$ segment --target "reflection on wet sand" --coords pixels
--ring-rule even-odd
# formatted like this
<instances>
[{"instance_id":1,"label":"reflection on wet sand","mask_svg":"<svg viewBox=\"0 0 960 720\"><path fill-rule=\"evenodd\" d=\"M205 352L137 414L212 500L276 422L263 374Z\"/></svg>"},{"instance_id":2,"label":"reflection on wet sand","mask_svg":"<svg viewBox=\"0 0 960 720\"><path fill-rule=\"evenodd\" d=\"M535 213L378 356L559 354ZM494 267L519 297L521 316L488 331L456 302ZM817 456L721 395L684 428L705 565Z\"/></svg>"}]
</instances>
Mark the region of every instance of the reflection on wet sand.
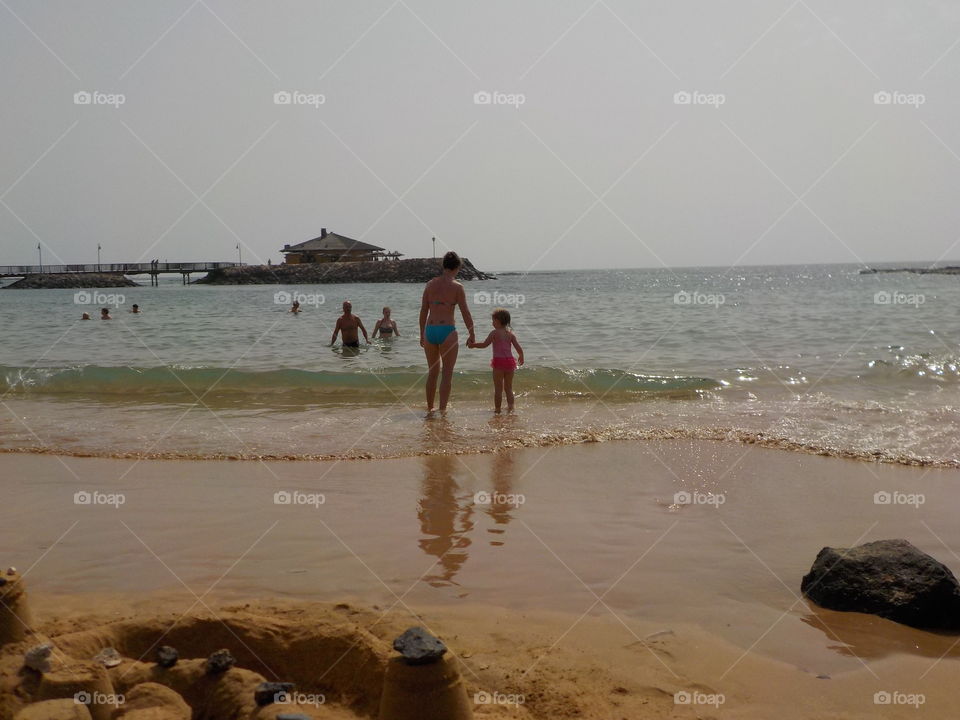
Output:
<instances>
[{"instance_id":1,"label":"reflection on wet sand","mask_svg":"<svg viewBox=\"0 0 960 720\"><path fill-rule=\"evenodd\" d=\"M486 532L496 535L504 535L506 528L512 518L512 511L517 508L513 491L513 485L515 477L515 459L513 454L508 452L499 452L493 455L491 485L494 491L489 494L490 503L485 508L485 512L493 519L495 527L488 528ZM504 541L501 539L489 541L492 546L504 546Z\"/></svg>"},{"instance_id":2,"label":"reflection on wet sand","mask_svg":"<svg viewBox=\"0 0 960 720\"><path fill-rule=\"evenodd\" d=\"M422 496L419 503L418 516L423 537L419 540L419 547L427 554L439 558L423 579L436 588L455 584L454 578L468 558L467 548L471 545L469 534L473 527L473 499L470 495L459 492L460 488L453 476L458 459L448 455L433 455L424 458L424 478L422 484Z\"/></svg>"},{"instance_id":3,"label":"reflection on wet sand","mask_svg":"<svg viewBox=\"0 0 960 720\"><path fill-rule=\"evenodd\" d=\"M427 554L438 558L435 564L424 578L430 585L437 587L456 585L455 578L469 557L468 549L472 542L470 535L476 523L474 512L481 512L490 517L493 525L486 530L494 536L489 545L503 547L505 530L523 499L514 490L516 472L514 453L498 452L492 456L490 484L484 488L482 478L474 477L481 489L474 493L467 489L463 489L454 477L456 472L468 472L458 456L445 454L428 455L423 458L424 475L417 512L421 533L418 545ZM437 450L455 441L456 431L445 417L429 416L424 423L423 444L425 449Z\"/></svg>"},{"instance_id":4,"label":"reflection on wet sand","mask_svg":"<svg viewBox=\"0 0 960 720\"><path fill-rule=\"evenodd\" d=\"M831 643L829 648L841 655L869 661L899 654L917 655L931 658L960 657L960 635L920 630L872 615L862 613L833 611L818 607L808 602L808 612L800 617L801 621L823 632Z\"/></svg>"}]
</instances>

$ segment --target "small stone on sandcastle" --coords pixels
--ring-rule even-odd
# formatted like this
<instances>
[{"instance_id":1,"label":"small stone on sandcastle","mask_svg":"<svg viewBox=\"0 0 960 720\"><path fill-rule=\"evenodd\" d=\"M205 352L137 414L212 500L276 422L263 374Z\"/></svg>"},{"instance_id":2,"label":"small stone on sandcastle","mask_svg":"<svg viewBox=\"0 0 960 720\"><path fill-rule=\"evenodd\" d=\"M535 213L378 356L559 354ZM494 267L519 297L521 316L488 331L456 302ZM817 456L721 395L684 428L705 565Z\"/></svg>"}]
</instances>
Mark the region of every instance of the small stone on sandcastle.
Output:
<instances>
[{"instance_id":1,"label":"small stone on sandcastle","mask_svg":"<svg viewBox=\"0 0 960 720\"><path fill-rule=\"evenodd\" d=\"M179 659L179 652L174 648L165 644L159 648L156 654L156 663L161 667L169 669L175 666Z\"/></svg>"},{"instance_id":2,"label":"small stone on sandcastle","mask_svg":"<svg viewBox=\"0 0 960 720\"><path fill-rule=\"evenodd\" d=\"M237 662L235 657L226 649L220 649L211 654L206 662L206 672L209 676L225 672L234 666Z\"/></svg>"},{"instance_id":3,"label":"small stone on sandcastle","mask_svg":"<svg viewBox=\"0 0 960 720\"><path fill-rule=\"evenodd\" d=\"M46 643L31 648L25 653L24 660L24 666L39 673L45 673L50 672L52 668L50 659L53 648L52 644Z\"/></svg>"}]
</instances>

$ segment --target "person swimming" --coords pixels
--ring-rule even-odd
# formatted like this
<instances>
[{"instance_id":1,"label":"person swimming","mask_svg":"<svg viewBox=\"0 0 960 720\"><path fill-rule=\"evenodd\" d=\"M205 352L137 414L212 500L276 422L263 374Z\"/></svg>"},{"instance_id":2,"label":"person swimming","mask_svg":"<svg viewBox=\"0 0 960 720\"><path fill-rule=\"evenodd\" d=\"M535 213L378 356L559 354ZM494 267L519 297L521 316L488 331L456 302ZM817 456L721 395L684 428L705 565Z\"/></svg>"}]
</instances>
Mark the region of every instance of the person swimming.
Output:
<instances>
[{"instance_id":1,"label":"person swimming","mask_svg":"<svg viewBox=\"0 0 960 720\"><path fill-rule=\"evenodd\" d=\"M391 315L391 308L386 305L383 309L383 317L376 322L372 335L375 339L379 331L380 337L400 336L396 321L392 320Z\"/></svg>"},{"instance_id":2,"label":"person swimming","mask_svg":"<svg viewBox=\"0 0 960 720\"><path fill-rule=\"evenodd\" d=\"M109 308L101 308L100 320L112 320L113 318L111 317Z\"/></svg>"},{"instance_id":3,"label":"person swimming","mask_svg":"<svg viewBox=\"0 0 960 720\"><path fill-rule=\"evenodd\" d=\"M363 333L364 341L369 345L369 338L360 318L352 313L352 304L348 301L344 301L342 306L343 310L343 314L337 321L330 343L331 347L335 342L338 334L342 332L342 347L358 349L360 347L358 335L358 329Z\"/></svg>"},{"instance_id":4,"label":"person swimming","mask_svg":"<svg viewBox=\"0 0 960 720\"><path fill-rule=\"evenodd\" d=\"M289 313L297 314L301 312L301 305L299 300L293 300Z\"/></svg>"},{"instance_id":5,"label":"person swimming","mask_svg":"<svg viewBox=\"0 0 960 720\"><path fill-rule=\"evenodd\" d=\"M91 320L91 315L87 312L83 312L82 315L81 319L84 320Z\"/></svg>"},{"instance_id":6,"label":"person swimming","mask_svg":"<svg viewBox=\"0 0 960 720\"><path fill-rule=\"evenodd\" d=\"M458 306L469 334L468 343L475 342L473 320L467 303L463 285L455 279L463 262L457 254L452 251L445 253L442 263L442 275L428 282L423 293L419 320L420 334L420 343L424 350L428 366L426 389L427 411L432 412L436 393L438 377L440 381L439 410L445 413L452 385L452 378L458 354L459 339L454 321L455 310Z\"/></svg>"},{"instance_id":7,"label":"person swimming","mask_svg":"<svg viewBox=\"0 0 960 720\"><path fill-rule=\"evenodd\" d=\"M141 314L141 311L138 304L133 304L131 309L129 312L132 314Z\"/></svg>"}]
</instances>

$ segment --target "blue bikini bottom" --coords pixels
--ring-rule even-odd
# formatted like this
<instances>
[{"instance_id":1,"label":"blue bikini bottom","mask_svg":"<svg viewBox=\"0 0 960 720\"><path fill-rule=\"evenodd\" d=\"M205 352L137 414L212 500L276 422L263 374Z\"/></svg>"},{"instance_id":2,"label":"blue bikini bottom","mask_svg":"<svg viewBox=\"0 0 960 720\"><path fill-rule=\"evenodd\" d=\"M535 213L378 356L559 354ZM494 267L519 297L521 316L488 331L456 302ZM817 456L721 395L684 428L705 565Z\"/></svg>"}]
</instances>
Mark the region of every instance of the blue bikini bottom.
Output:
<instances>
[{"instance_id":1,"label":"blue bikini bottom","mask_svg":"<svg viewBox=\"0 0 960 720\"><path fill-rule=\"evenodd\" d=\"M436 345L442 344L451 333L456 331L456 325L429 325L425 327L425 338L428 343Z\"/></svg>"}]
</instances>

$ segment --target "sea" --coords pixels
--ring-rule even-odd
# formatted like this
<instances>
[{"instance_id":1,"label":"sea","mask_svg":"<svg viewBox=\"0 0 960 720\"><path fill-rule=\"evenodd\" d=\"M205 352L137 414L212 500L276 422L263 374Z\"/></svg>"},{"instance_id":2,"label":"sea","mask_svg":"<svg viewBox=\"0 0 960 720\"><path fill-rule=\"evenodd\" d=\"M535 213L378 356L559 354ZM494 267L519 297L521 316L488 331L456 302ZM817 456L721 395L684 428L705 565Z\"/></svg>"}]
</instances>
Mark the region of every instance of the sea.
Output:
<instances>
[{"instance_id":1,"label":"sea","mask_svg":"<svg viewBox=\"0 0 960 720\"><path fill-rule=\"evenodd\" d=\"M656 438L700 438L881 462L952 467L960 464L960 277L940 274L861 273L862 266L852 265L502 272L494 279L464 283L480 339L489 331L491 310L506 307L527 362L515 375L516 413L494 414L489 350L460 348L449 411L443 416L425 413L424 386L425 362L417 327L422 285L406 284L183 286L178 277L150 286L93 290L0 290L0 451L109 457L262 459L377 458ZM348 300L371 333L383 306L391 306L401 336L374 340L354 355L328 343L343 300ZM97 320L100 307L111 307L113 321ZM287 313L292 298L301 300L302 314ZM467 336L458 316L461 341ZM143 313L128 312L135 302Z\"/></svg>"}]
</instances>

